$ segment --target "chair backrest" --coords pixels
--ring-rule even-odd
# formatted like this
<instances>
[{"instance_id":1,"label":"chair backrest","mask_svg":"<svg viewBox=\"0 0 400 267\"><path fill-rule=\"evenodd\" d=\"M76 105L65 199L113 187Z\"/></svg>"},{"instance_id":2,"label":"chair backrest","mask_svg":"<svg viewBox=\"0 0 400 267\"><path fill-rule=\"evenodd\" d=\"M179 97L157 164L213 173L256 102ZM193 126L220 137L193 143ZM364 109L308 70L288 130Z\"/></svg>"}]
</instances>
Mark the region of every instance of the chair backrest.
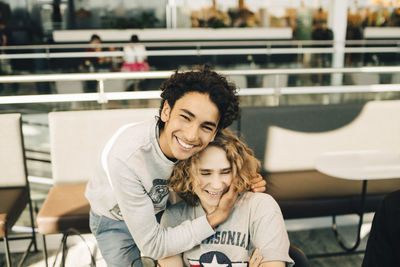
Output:
<instances>
[{"instance_id":1,"label":"chair backrest","mask_svg":"<svg viewBox=\"0 0 400 267\"><path fill-rule=\"evenodd\" d=\"M49 123L51 154L52 168L54 183L56 185L61 185L85 183L93 174L94 166L101 149L114 132L123 125L129 123L142 121L153 118L158 114L158 109L154 108L148 108L144 109L125 109L111 110L77 111L55 112L49 113Z\"/></svg>"},{"instance_id":2,"label":"chair backrest","mask_svg":"<svg viewBox=\"0 0 400 267\"><path fill-rule=\"evenodd\" d=\"M400 151L400 106L400 100L393 100L389 101L371 101L364 105L360 104L293 106L271 107L246 107L241 110L241 132L244 139L255 152L257 158L262 161L264 170L268 172L279 172L313 170L316 157L322 153L330 151L357 150L383 150L396 152Z\"/></svg>"},{"instance_id":3,"label":"chair backrest","mask_svg":"<svg viewBox=\"0 0 400 267\"><path fill-rule=\"evenodd\" d=\"M294 263L294 267L308 267L310 266L306 254L299 248L295 246L291 245L290 244L289 252L289 256L291 257L295 264Z\"/></svg>"},{"instance_id":4,"label":"chair backrest","mask_svg":"<svg viewBox=\"0 0 400 267\"><path fill-rule=\"evenodd\" d=\"M271 126L268 130L267 134L268 138L265 149L264 158L264 169L272 172L287 171L310 170L314 169L316 159L321 153L328 152L353 150L379 150L391 152L400 152L400 101L372 101L367 103L363 108L360 114L350 123L339 128L324 132L302 132L275 126Z\"/></svg>"},{"instance_id":5,"label":"chair backrest","mask_svg":"<svg viewBox=\"0 0 400 267\"><path fill-rule=\"evenodd\" d=\"M27 183L27 177L23 144L21 126L21 114L0 114L0 187L6 187L25 186Z\"/></svg>"}]
</instances>

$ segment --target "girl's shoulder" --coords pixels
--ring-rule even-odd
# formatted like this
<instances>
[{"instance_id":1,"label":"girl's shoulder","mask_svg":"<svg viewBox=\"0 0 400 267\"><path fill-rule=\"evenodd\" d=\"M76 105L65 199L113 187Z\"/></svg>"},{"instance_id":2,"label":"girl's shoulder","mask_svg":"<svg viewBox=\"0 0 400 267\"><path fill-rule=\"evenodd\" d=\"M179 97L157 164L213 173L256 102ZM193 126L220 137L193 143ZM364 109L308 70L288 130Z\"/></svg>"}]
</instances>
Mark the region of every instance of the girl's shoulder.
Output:
<instances>
[{"instance_id":1,"label":"girl's shoulder","mask_svg":"<svg viewBox=\"0 0 400 267\"><path fill-rule=\"evenodd\" d=\"M255 213L260 214L270 214L281 213L280 207L273 197L271 195L264 193L256 193L248 191L240 194L239 196L236 204L243 208L248 209L250 213L251 214Z\"/></svg>"},{"instance_id":2,"label":"girl's shoulder","mask_svg":"<svg viewBox=\"0 0 400 267\"><path fill-rule=\"evenodd\" d=\"M266 193L262 193L256 192L256 193L249 191L245 191L247 192L243 192L239 195L238 200L239 200L251 203L276 203L275 199L270 195Z\"/></svg>"}]
</instances>

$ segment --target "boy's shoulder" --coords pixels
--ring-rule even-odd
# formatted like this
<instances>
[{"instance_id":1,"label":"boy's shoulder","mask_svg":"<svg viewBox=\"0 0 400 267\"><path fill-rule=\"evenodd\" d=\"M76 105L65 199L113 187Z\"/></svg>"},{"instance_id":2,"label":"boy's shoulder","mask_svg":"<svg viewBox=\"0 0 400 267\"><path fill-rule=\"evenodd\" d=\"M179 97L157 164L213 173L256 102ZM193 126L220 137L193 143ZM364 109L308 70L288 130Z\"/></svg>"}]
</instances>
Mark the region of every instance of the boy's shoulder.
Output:
<instances>
[{"instance_id":1,"label":"boy's shoulder","mask_svg":"<svg viewBox=\"0 0 400 267\"><path fill-rule=\"evenodd\" d=\"M156 139L156 133L155 135L156 127L156 123L152 120L148 120L146 121L138 122L126 124L118 129L111 138L109 142L113 142L113 146L129 148L130 151L135 151L136 149L148 144L151 143L152 139Z\"/></svg>"}]
</instances>

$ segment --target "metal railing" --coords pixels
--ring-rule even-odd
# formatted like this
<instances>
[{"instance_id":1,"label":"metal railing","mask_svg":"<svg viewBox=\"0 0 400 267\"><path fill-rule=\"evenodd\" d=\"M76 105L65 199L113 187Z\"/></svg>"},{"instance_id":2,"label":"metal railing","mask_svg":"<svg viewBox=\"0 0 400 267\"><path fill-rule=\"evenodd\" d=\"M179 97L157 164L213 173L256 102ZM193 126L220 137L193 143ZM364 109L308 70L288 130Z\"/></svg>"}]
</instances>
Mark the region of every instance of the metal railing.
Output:
<instances>
[{"instance_id":1,"label":"metal railing","mask_svg":"<svg viewBox=\"0 0 400 267\"><path fill-rule=\"evenodd\" d=\"M146 79L165 79L175 72L171 71L150 71L148 72L94 73L51 74L0 76L0 83L50 82L65 81L83 81L96 80L98 83L98 92L94 93L58 94L26 95L0 96L0 104L44 103L51 102L97 101L99 103L106 103L110 100L154 99L160 98L160 90L125 92L107 92L103 82L107 80ZM239 96L262 95L273 95L278 97L281 95L304 94L325 94L334 93L367 92L400 91L400 84L347 85L287 87L279 86L279 76L293 74L305 75L314 74L327 74L362 73L400 73L400 67L362 67L360 68L321 68L299 69L263 69L241 70L222 70L218 72L229 77L241 75L243 76L272 75L276 76L276 81L274 86L267 88L243 88L238 91Z\"/></svg>"},{"instance_id":2,"label":"metal railing","mask_svg":"<svg viewBox=\"0 0 400 267\"><path fill-rule=\"evenodd\" d=\"M250 41L246 42L242 41L230 42L218 41L220 42L173 42L151 43L143 43L147 48L168 47L181 47L181 49L165 49L157 50L153 49L147 50L147 56L151 57L166 56L194 56L227 55L266 55L289 54L331 54L337 52L336 43L332 41ZM79 49L99 47L111 47L120 49L128 43L108 43L95 45L89 44L49 45L37 45L0 47L0 50L11 51L11 52L0 54L0 59L9 59L70 58L109 57L121 57L125 54L121 50L113 51L92 52L72 51L74 52L56 51L58 49ZM344 53L400 53L400 41L394 40L353 40L351 41L346 41L343 49ZM32 53L19 53L18 50L35 50L38 52ZM245 46L248 48L227 48L225 47ZM290 46L288 47L274 47L276 46ZM350 47L354 45L362 47ZM384 45L384 47L375 45Z\"/></svg>"}]
</instances>

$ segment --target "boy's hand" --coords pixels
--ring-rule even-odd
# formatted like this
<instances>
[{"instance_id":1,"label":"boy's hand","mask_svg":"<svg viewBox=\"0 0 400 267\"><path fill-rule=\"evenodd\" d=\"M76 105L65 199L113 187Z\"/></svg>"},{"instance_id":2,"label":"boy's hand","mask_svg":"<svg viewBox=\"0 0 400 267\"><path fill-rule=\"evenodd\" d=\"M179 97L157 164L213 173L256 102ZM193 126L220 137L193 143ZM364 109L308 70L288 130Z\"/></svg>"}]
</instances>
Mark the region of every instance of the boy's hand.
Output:
<instances>
[{"instance_id":1,"label":"boy's hand","mask_svg":"<svg viewBox=\"0 0 400 267\"><path fill-rule=\"evenodd\" d=\"M252 184L251 189L254 192L265 192L266 190L266 182L260 174L256 174L258 175L250 180L251 184Z\"/></svg>"},{"instance_id":2,"label":"boy's hand","mask_svg":"<svg viewBox=\"0 0 400 267\"><path fill-rule=\"evenodd\" d=\"M238 195L238 190L236 189L235 182L232 182L232 183L227 192L223 194L216 209L211 213L207 215L207 219L210 225L214 228L226 220L235 202Z\"/></svg>"}]
</instances>

